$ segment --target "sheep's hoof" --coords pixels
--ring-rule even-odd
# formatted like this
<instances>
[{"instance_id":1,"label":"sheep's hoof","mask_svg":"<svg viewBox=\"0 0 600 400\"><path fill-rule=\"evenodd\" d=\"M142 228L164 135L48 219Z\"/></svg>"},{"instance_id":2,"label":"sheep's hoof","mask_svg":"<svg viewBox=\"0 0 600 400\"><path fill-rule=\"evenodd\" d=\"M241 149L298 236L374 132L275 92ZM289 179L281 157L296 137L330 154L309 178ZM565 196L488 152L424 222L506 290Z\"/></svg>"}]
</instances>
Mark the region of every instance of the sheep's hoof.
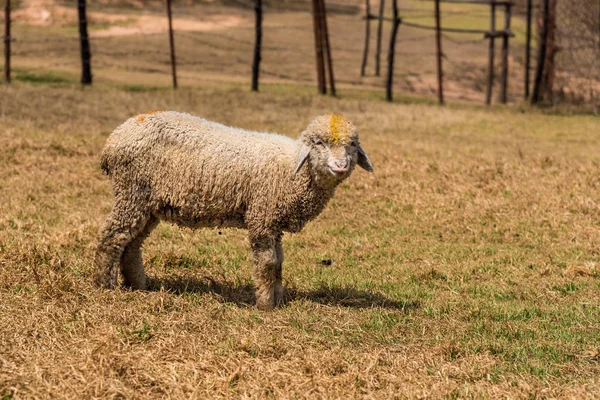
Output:
<instances>
[{"instance_id":1,"label":"sheep's hoof","mask_svg":"<svg viewBox=\"0 0 600 400\"><path fill-rule=\"evenodd\" d=\"M267 301L260 301L258 299L256 305L259 310L264 311L269 311L274 309L274 303L271 301L265 302Z\"/></svg>"},{"instance_id":2,"label":"sheep's hoof","mask_svg":"<svg viewBox=\"0 0 600 400\"><path fill-rule=\"evenodd\" d=\"M270 293L266 293L260 290L256 292L256 305L258 309L264 311L273 310L275 306L275 301L272 289L271 289Z\"/></svg>"},{"instance_id":3,"label":"sheep's hoof","mask_svg":"<svg viewBox=\"0 0 600 400\"><path fill-rule=\"evenodd\" d=\"M117 286L117 281L116 277L114 277L108 274L102 273L96 273L93 277L93 282L97 287L105 289L115 289Z\"/></svg>"},{"instance_id":4,"label":"sheep's hoof","mask_svg":"<svg viewBox=\"0 0 600 400\"><path fill-rule=\"evenodd\" d=\"M274 303L275 307L282 306L284 303L284 288L281 282L280 281L275 283L274 288Z\"/></svg>"},{"instance_id":5,"label":"sheep's hoof","mask_svg":"<svg viewBox=\"0 0 600 400\"><path fill-rule=\"evenodd\" d=\"M130 276L128 280L126 276L124 279L123 286L133 291L140 290L147 290L147 283L146 276L144 275L138 275L133 280Z\"/></svg>"},{"instance_id":6,"label":"sheep's hoof","mask_svg":"<svg viewBox=\"0 0 600 400\"><path fill-rule=\"evenodd\" d=\"M117 285L111 279L107 279L104 277L100 276L96 276L93 280L94 283L98 288L111 290L116 288Z\"/></svg>"},{"instance_id":7,"label":"sheep's hoof","mask_svg":"<svg viewBox=\"0 0 600 400\"><path fill-rule=\"evenodd\" d=\"M147 290L147 285L145 282L142 284L139 283L133 284L127 282L123 282L123 287L132 291L143 291Z\"/></svg>"}]
</instances>

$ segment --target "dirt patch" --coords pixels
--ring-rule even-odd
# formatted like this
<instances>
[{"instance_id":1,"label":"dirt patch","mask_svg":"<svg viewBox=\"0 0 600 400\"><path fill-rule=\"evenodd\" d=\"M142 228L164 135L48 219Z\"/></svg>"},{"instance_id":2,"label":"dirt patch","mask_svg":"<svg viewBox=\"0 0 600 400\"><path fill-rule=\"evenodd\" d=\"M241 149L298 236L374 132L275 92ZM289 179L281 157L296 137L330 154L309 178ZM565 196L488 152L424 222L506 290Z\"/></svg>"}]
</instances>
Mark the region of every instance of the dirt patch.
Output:
<instances>
[{"instance_id":1,"label":"dirt patch","mask_svg":"<svg viewBox=\"0 0 600 400\"><path fill-rule=\"evenodd\" d=\"M122 36L144 34L153 34L167 31L168 28L167 19L155 16L141 16L131 26L112 26L107 29L91 33L91 37L101 37ZM187 19L176 19L174 22L174 29L181 31L195 31L204 32L216 30L220 30L238 26L242 24L242 18L235 16L218 15L209 17L206 21L199 21Z\"/></svg>"},{"instance_id":2,"label":"dirt patch","mask_svg":"<svg viewBox=\"0 0 600 400\"><path fill-rule=\"evenodd\" d=\"M12 13L14 19L17 21L23 22L30 25L39 26L47 26L53 23L54 8L61 8L63 7L58 7L52 3L38 0L23 0L21 4L21 8Z\"/></svg>"},{"instance_id":3,"label":"dirt patch","mask_svg":"<svg viewBox=\"0 0 600 400\"><path fill-rule=\"evenodd\" d=\"M437 77L433 76L421 75L414 74L407 77L404 82L408 89L413 93L429 96L433 95L437 95ZM450 98L458 99L476 102L481 100L481 93L451 81L444 82L444 95Z\"/></svg>"},{"instance_id":4,"label":"dirt patch","mask_svg":"<svg viewBox=\"0 0 600 400\"><path fill-rule=\"evenodd\" d=\"M90 37L106 37L161 33L168 29L166 16L142 15L132 18L126 15L100 12L88 12L90 24L101 25L107 25L106 29L97 30L90 33ZM77 24L77 9L61 6L47 0L23 0L20 9L13 13L15 19L28 25L41 26L59 25L60 26ZM190 19L174 19L174 29L182 31L194 31L203 32L226 29L238 26L244 22L242 17L228 15L212 15L201 21Z\"/></svg>"}]
</instances>

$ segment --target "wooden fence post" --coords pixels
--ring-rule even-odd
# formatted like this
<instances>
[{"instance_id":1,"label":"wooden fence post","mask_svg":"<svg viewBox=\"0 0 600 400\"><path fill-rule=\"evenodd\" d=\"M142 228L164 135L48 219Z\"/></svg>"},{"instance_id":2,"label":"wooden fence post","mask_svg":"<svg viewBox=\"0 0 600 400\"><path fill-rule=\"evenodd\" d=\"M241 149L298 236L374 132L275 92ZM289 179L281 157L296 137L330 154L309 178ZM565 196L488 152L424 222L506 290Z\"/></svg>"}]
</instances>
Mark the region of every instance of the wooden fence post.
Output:
<instances>
[{"instance_id":1,"label":"wooden fence post","mask_svg":"<svg viewBox=\"0 0 600 400\"><path fill-rule=\"evenodd\" d=\"M327 16L325 5L325 0L319 0L320 11L321 19L321 24L323 40L323 45L325 50L326 56L326 60L329 78L330 90L332 96L336 96L335 82L334 77L331 50L328 33Z\"/></svg>"},{"instance_id":2,"label":"wooden fence post","mask_svg":"<svg viewBox=\"0 0 600 400\"><path fill-rule=\"evenodd\" d=\"M549 0L543 0L543 21L538 44L538 56L536 72L531 100L531 104L537 104L540 99L540 94L542 83L542 78L544 70L544 66L546 57L547 31L549 20Z\"/></svg>"},{"instance_id":3,"label":"wooden fence post","mask_svg":"<svg viewBox=\"0 0 600 400\"><path fill-rule=\"evenodd\" d=\"M400 20L398 16L398 11L397 0L393 0L393 25L390 40L388 55L388 74L386 88L386 99L389 103L393 101L393 97L392 93L393 87L394 60L395 54L395 47L397 31L400 24Z\"/></svg>"},{"instance_id":4,"label":"wooden fence post","mask_svg":"<svg viewBox=\"0 0 600 400\"><path fill-rule=\"evenodd\" d=\"M375 75L380 77L380 59L381 49L382 31L384 12L384 8L385 0L379 0L380 2L377 37L376 58L376 62Z\"/></svg>"},{"instance_id":5,"label":"wooden fence post","mask_svg":"<svg viewBox=\"0 0 600 400\"><path fill-rule=\"evenodd\" d=\"M526 38L526 43L525 66L525 78L524 80L525 92L524 96L526 100L529 98L530 78L530 62L531 54L530 56L531 46L531 30L532 8L532 0L527 0L527 5Z\"/></svg>"},{"instance_id":6,"label":"wooden fence post","mask_svg":"<svg viewBox=\"0 0 600 400\"><path fill-rule=\"evenodd\" d=\"M171 61L172 73L173 89L177 89L178 85L177 80L176 65L176 61L175 50L173 29L172 22L172 17L171 0L166 0L167 6L167 11L169 30L170 55Z\"/></svg>"},{"instance_id":7,"label":"wooden fence post","mask_svg":"<svg viewBox=\"0 0 600 400\"><path fill-rule=\"evenodd\" d=\"M87 26L86 5L86 0L78 0L78 12L79 26L80 44L82 68L81 83L84 85L92 85L91 60L91 55L88 32Z\"/></svg>"},{"instance_id":8,"label":"wooden fence post","mask_svg":"<svg viewBox=\"0 0 600 400\"><path fill-rule=\"evenodd\" d=\"M361 68L361 76L365 76L365 71L366 69L369 50L370 34L370 23L371 19L370 8L370 0L366 0L366 24L365 39L365 43L362 63Z\"/></svg>"},{"instance_id":9,"label":"wooden fence post","mask_svg":"<svg viewBox=\"0 0 600 400\"><path fill-rule=\"evenodd\" d=\"M262 0L256 0L255 7L255 43L253 64L252 73L252 91L258 91L259 71L259 67L261 59L262 30Z\"/></svg>"},{"instance_id":10,"label":"wooden fence post","mask_svg":"<svg viewBox=\"0 0 600 400\"><path fill-rule=\"evenodd\" d=\"M545 56L544 69L542 77L541 98L552 103L552 97L553 85L556 71L555 56L558 49L556 39L556 32L557 28L556 19L556 15L557 0L549 0L548 9L548 23L545 29L546 35L546 52Z\"/></svg>"},{"instance_id":11,"label":"wooden fence post","mask_svg":"<svg viewBox=\"0 0 600 400\"><path fill-rule=\"evenodd\" d=\"M8 84L11 80L11 68L10 64L11 58L11 5L10 0L6 0L5 9L5 24L4 47L4 54L5 58L4 67L4 81Z\"/></svg>"},{"instance_id":12,"label":"wooden fence post","mask_svg":"<svg viewBox=\"0 0 600 400\"><path fill-rule=\"evenodd\" d=\"M440 0L435 0L435 7L436 29L436 42L437 64L438 92L438 99L440 104L444 104L443 87L442 57L441 40L441 32L440 9Z\"/></svg>"},{"instance_id":13,"label":"wooden fence post","mask_svg":"<svg viewBox=\"0 0 600 400\"><path fill-rule=\"evenodd\" d=\"M316 69L317 68L318 91L322 94L326 94L325 67L324 63L323 44L323 40L321 26L321 22L319 0L312 0L313 8L313 18L315 41Z\"/></svg>"},{"instance_id":14,"label":"wooden fence post","mask_svg":"<svg viewBox=\"0 0 600 400\"><path fill-rule=\"evenodd\" d=\"M494 76L494 58L495 52L494 48L495 34L495 5L492 1L490 4L491 10L490 8L491 16L490 25L489 48L489 52L487 88L486 95L486 104L489 105L491 104Z\"/></svg>"},{"instance_id":15,"label":"wooden fence post","mask_svg":"<svg viewBox=\"0 0 600 400\"><path fill-rule=\"evenodd\" d=\"M511 8L511 3L504 3L505 13L505 19L503 39L502 46L502 74L501 93L500 100L502 104L507 104L508 74L508 63L509 41L510 30Z\"/></svg>"}]
</instances>

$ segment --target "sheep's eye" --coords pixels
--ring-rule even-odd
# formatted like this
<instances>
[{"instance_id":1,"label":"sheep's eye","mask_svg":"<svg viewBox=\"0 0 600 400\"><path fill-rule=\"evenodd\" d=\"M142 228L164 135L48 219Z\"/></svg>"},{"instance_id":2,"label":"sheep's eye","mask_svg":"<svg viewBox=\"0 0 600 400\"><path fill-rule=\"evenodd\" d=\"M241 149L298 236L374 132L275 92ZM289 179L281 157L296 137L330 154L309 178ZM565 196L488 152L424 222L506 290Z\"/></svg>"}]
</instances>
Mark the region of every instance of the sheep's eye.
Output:
<instances>
[{"instance_id":1,"label":"sheep's eye","mask_svg":"<svg viewBox=\"0 0 600 400\"><path fill-rule=\"evenodd\" d=\"M323 141L319 139L315 139L314 141L315 145L322 146L324 145Z\"/></svg>"}]
</instances>

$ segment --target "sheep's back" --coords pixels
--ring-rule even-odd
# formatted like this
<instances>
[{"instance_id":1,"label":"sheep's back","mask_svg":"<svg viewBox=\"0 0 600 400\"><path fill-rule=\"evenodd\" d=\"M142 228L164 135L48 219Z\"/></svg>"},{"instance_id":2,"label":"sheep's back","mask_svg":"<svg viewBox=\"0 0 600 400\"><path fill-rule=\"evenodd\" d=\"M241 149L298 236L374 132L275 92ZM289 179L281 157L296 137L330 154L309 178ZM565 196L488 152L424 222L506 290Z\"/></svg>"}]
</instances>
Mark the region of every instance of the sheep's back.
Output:
<instances>
[{"instance_id":1,"label":"sheep's back","mask_svg":"<svg viewBox=\"0 0 600 400\"><path fill-rule=\"evenodd\" d=\"M183 215L184 219L222 218L226 215L243 213L251 200L258 193L267 198L275 199L277 187L274 183L275 175L292 174L297 141L280 135L248 131L229 127L186 114L171 112L160 112L131 118L115 130L108 139L102 158L102 166L110 173L115 192L131 190L145 190L155 207L167 206Z\"/></svg>"}]
</instances>

